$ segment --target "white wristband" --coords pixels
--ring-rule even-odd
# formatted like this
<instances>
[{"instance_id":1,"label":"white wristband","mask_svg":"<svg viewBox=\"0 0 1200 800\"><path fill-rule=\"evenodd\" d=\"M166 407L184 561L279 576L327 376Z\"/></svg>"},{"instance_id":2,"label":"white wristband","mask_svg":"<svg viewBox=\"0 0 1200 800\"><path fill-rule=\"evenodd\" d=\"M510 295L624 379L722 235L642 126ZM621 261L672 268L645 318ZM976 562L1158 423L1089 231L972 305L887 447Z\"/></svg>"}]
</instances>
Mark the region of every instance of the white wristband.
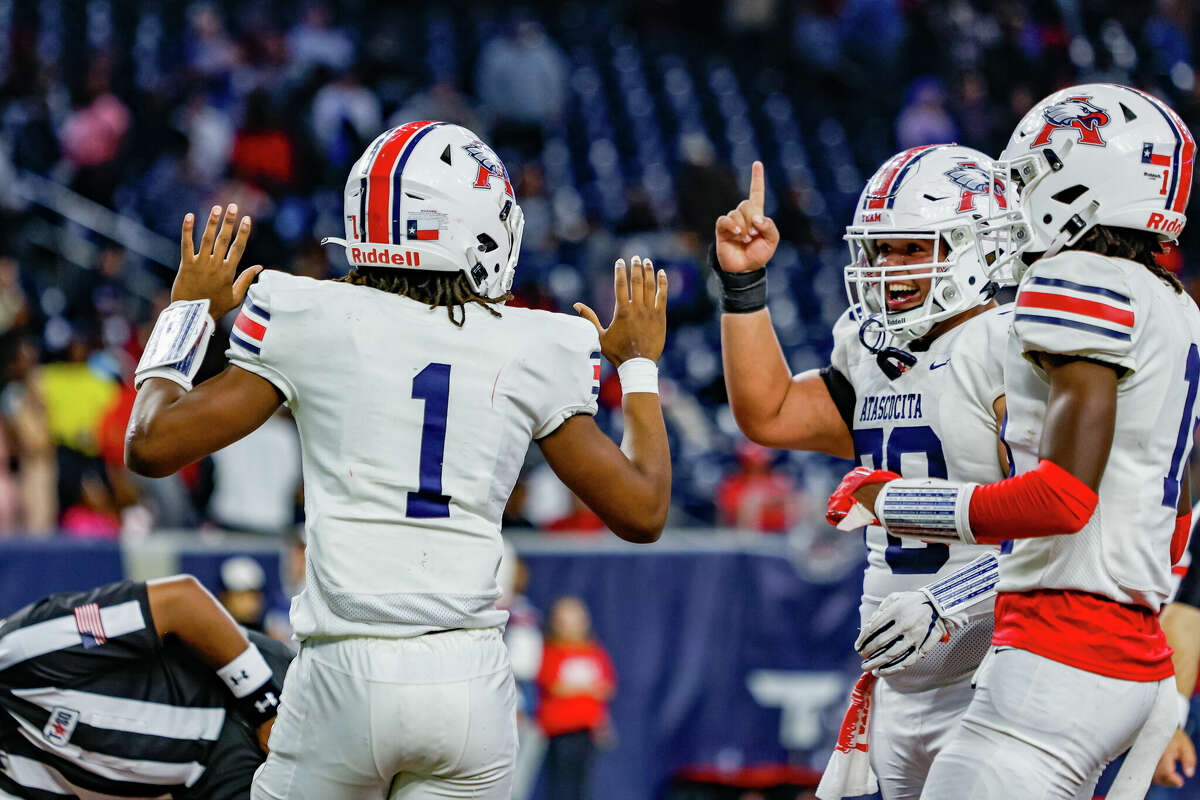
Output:
<instances>
[{"instance_id":1,"label":"white wristband","mask_svg":"<svg viewBox=\"0 0 1200 800\"><path fill-rule=\"evenodd\" d=\"M1181 692L1177 692L1177 697L1179 716L1178 728L1183 728L1186 724L1189 714L1191 702L1191 698Z\"/></svg>"},{"instance_id":2,"label":"white wristband","mask_svg":"<svg viewBox=\"0 0 1200 800\"><path fill-rule=\"evenodd\" d=\"M273 678L273 673L257 647L252 643L240 655L217 671L217 675L222 679L235 698L242 698L252 693Z\"/></svg>"},{"instance_id":3,"label":"white wristband","mask_svg":"<svg viewBox=\"0 0 1200 800\"><path fill-rule=\"evenodd\" d=\"M173 381L189 391L206 353L208 341L215 329L215 324L209 313L209 300L172 302L159 316L135 371L135 390L139 389L143 382L150 377L160 377Z\"/></svg>"},{"instance_id":4,"label":"white wristband","mask_svg":"<svg viewBox=\"0 0 1200 800\"><path fill-rule=\"evenodd\" d=\"M914 538L927 541L976 543L969 521L970 499L977 485L972 483L961 484L941 479L927 478L923 479L898 479L886 483L876 498L874 513L889 535Z\"/></svg>"},{"instance_id":5,"label":"white wristband","mask_svg":"<svg viewBox=\"0 0 1200 800\"><path fill-rule=\"evenodd\" d=\"M623 395L634 393L659 393L657 363L647 358L640 357L627 360L620 364L617 369Z\"/></svg>"}]
</instances>

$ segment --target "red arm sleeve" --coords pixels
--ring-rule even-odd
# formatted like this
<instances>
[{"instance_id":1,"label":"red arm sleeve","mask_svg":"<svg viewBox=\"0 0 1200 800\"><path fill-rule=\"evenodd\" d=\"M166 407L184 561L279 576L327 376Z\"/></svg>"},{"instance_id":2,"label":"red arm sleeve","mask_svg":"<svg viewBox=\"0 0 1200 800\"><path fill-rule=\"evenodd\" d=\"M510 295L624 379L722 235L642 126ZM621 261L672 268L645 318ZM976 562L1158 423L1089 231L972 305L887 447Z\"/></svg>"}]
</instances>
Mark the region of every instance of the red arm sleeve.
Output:
<instances>
[{"instance_id":1,"label":"red arm sleeve","mask_svg":"<svg viewBox=\"0 0 1200 800\"><path fill-rule=\"evenodd\" d=\"M1036 469L999 482L977 487L971 498L969 513L971 529L978 543L994 544L1013 539L1042 537L1075 533L1084 527L1092 516L1098 501L1098 495L1068 471L1051 461L1042 459Z\"/></svg>"}]
</instances>

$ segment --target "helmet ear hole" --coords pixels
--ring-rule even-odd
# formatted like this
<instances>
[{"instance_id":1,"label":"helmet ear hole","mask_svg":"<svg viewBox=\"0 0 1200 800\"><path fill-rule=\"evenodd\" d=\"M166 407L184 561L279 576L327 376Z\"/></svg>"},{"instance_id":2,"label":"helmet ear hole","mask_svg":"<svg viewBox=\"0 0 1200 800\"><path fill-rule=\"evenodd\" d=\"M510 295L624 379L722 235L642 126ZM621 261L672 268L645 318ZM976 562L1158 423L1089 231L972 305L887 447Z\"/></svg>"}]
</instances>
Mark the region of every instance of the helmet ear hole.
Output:
<instances>
[{"instance_id":1,"label":"helmet ear hole","mask_svg":"<svg viewBox=\"0 0 1200 800\"><path fill-rule=\"evenodd\" d=\"M1087 187L1081 184L1077 184L1060 191L1052 195L1052 199L1065 205L1069 205L1087 191Z\"/></svg>"},{"instance_id":2,"label":"helmet ear hole","mask_svg":"<svg viewBox=\"0 0 1200 800\"><path fill-rule=\"evenodd\" d=\"M479 251L483 253L488 253L497 250L499 247L498 243L489 235L485 233L477 235L477 239L479 243Z\"/></svg>"}]
</instances>

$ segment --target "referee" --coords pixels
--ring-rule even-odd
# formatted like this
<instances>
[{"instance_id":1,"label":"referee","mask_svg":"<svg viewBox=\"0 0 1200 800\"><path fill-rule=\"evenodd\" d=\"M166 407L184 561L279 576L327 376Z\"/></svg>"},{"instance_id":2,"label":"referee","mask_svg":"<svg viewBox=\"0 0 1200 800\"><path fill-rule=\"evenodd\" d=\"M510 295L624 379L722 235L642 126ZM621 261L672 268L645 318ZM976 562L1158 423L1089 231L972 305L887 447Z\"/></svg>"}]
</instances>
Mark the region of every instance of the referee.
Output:
<instances>
[{"instance_id":1,"label":"referee","mask_svg":"<svg viewBox=\"0 0 1200 800\"><path fill-rule=\"evenodd\" d=\"M148 583L119 582L85 592L52 594L0 622L0 799L42 800L175 797L191 800L248 799L254 772L264 759L263 751L277 708L281 682L292 654L285 646L257 633L248 638L223 608L192 576L178 576Z\"/></svg>"},{"instance_id":2,"label":"referee","mask_svg":"<svg viewBox=\"0 0 1200 800\"><path fill-rule=\"evenodd\" d=\"M1179 693L1180 724L1159 762L1154 779L1157 785L1177 788L1194 775L1197 764L1196 751L1188 731L1196 728L1187 724L1191 700L1200 670L1200 505L1191 512L1196 525L1192 528L1187 552L1174 569L1176 576L1182 574L1182 580L1172 600L1160 613L1160 622L1173 653L1172 659Z\"/></svg>"}]
</instances>

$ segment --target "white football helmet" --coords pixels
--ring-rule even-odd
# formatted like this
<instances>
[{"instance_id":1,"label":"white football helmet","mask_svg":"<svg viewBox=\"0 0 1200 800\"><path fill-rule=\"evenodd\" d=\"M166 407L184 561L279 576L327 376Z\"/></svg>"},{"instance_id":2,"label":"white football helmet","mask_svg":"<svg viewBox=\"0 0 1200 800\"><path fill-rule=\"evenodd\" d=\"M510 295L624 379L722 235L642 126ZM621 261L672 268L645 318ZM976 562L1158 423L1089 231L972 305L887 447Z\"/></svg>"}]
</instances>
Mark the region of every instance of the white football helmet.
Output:
<instances>
[{"instance_id":1,"label":"white football helmet","mask_svg":"<svg viewBox=\"0 0 1200 800\"><path fill-rule=\"evenodd\" d=\"M1152 232L1165 241L1177 238L1186 221L1185 213L1191 187L1195 140L1178 115L1162 101L1134 88L1113 84L1086 84L1057 91L1033 107L1016 127L997 165L997 174L1010 177L1031 233L1021 249L1050 256L1073 244L1096 224ZM1017 278L1025 267L1014 253L1005 253L1005 259L1015 259Z\"/></svg>"},{"instance_id":2,"label":"white football helmet","mask_svg":"<svg viewBox=\"0 0 1200 800\"><path fill-rule=\"evenodd\" d=\"M327 237L321 242L343 245L350 266L359 266L464 273L478 294L499 298L511 288L520 246L524 220L504 164L473 132L454 124L415 120L380 134L352 167L344 190L346 239Z\"/></svg>"},{"instance_id":3,"label":"white football helmet","mask_svg":"<svg viewBox=\"0 0 1200 800\"><path fill-rule=\"evenodd\" d=\"M844 280L852 311L860 323L863 343L876 350L868 338L882 343L889 335L901 343L924 336L936 322L950 318L991 300L998 284L1012 280L994 266L998 254L1014 248L1013 240L1028 236L1018 212L1010 206L1002 179L991 174L992 159L977 150L953 144L920 146L898 153L882 165L865 187L855 212L854 223L845 229L852 262L844 269ZM923 264L878 266L878 241L888 239L924 239L932 241L933 261ZM889 310L889 300L917 279L933 279L929 291L921 304L909 309Z\"/></svg>"}]
</instances>

